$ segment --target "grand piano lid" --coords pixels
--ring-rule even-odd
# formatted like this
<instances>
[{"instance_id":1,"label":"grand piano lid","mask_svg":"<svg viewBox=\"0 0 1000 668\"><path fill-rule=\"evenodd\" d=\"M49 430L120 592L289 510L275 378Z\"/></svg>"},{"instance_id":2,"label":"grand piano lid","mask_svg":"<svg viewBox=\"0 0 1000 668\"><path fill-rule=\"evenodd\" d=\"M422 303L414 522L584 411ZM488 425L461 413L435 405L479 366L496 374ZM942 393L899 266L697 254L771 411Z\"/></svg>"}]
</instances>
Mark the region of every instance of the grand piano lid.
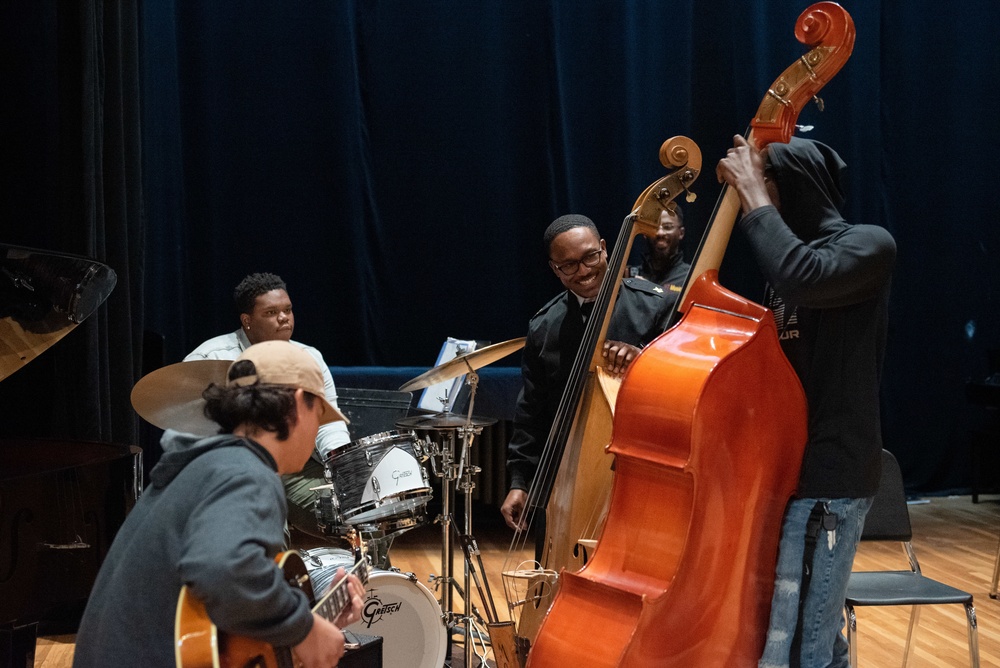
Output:
<instances>
[{"instance_id":1,"label":"grand piano lid","mask_svg":"<svg viewBox=\"0 0 1000 668\"><path fill-rule=\"evenodd\" d=\"M106 299L116 285L117 276L110 267L89 258L22 247L0 244L0 381L24 366L67 334L96 310Z\"/></svg>"}]
</instances>

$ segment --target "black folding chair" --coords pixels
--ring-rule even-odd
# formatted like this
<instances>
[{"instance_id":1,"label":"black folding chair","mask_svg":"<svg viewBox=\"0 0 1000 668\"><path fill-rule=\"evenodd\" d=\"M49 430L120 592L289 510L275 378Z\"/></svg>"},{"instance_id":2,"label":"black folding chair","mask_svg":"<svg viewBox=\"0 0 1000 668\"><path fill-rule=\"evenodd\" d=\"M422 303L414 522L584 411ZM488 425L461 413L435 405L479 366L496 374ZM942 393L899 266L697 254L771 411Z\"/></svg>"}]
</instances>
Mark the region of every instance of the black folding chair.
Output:
<instances>
[{"instance_id":1,"label":"black folding chair","mask_svg":"<svg viewBox=\"0 0 1000 668\"><path fill-rule=\"evenodd\" d=\"M853 572L850 576L845 604L851 665L857 666L857 629L855 608L862 606L911 606L910 620L903 662L905 668L913 653L913 633L918 624L922 605L959 604L964 606L967 618L970 667L979 668L978 636L976 615L971 594L922 575L911 541L912 532L902 477L898 463L892 453L882 450L882 476L878 492L866 519L861 541L900 541L908 558L910 570L864 572Z\"/></svg>"}]
</instances>

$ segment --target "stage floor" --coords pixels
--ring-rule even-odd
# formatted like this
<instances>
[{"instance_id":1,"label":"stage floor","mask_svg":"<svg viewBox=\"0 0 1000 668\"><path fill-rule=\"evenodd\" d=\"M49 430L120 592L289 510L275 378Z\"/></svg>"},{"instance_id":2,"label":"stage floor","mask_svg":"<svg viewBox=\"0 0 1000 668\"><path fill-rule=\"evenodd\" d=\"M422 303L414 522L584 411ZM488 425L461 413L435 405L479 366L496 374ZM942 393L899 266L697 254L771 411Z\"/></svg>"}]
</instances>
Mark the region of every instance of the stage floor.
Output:
<instances>
[{"instance_id":1,"label":"stage floor","mask_svg":"<svg viewBox=\"0 0 1000 668\"><path fill-rule=\"evenodd\" d=\"M979 624L981 666L1000 668L1000 602L988 597L997 549L1000 526L1000 497L985 496L975 505L968 496L944 498L932 497L910 506L914 537L913 543L924 574L974 594ZM916 636L914 667L968 666L965 614L960 605L925 607ZM906 608L863 608L857 610L859 635L858 661L862 666L887 667L901 665L908 621ZM435 525L425 525L403 534L394 541L388 553L393 567L412 574L437 599L431 576L441 575L442 545L441 529ZM473 527L500 617L505 618L504 596L499 574L506 562L512 532L484 518L479 529ZM899 546L862 543L855 564L855 570L897 569L906 568L905 556ZM46 668L71 668L74 636L40 637L37 647L35 666ZM465 666L460 634L455 633L450 668ZM464 578L461 554L456 542L453 572L460 582ZM451 606L462 612L460 596ZM478 596L473 594L474 605L481 606ZM387 664L384 668L413 668ZM311 547L319 543L313 542L300 547Z\"/></svg>"}]
</instances>

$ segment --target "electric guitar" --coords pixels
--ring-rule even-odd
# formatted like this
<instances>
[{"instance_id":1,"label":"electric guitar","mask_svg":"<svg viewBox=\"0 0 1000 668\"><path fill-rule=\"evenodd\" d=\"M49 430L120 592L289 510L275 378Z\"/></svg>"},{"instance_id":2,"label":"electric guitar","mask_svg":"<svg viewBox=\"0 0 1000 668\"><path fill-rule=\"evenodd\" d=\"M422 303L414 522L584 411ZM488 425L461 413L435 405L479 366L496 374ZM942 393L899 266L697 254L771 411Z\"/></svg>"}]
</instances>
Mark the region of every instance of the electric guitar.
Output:
<instances>
[{"instance_id":1,"label":"electric guitar","mask_svg":"<svg viewBox=\"0 0 1000 668\"><path fill-rule=\"evenodd\" d=\"M230 667L279 668L293 668L296 664L290 647L274 647L266 642L235 634L220 632L210 618L202 603L185 584L179 593L175 619L175 656L177 668L226 668ZM338 581L317 603L306 566L300 554L293 550L280 553L275 559L289 585L303 591L308 596L313 612L332 622L337 618L351 600L345 577ZM356 575L363 584L367 584L370 568L367 557L356 547L355 552L356 563L346 572Z\"/></svg>"}]
</instances>

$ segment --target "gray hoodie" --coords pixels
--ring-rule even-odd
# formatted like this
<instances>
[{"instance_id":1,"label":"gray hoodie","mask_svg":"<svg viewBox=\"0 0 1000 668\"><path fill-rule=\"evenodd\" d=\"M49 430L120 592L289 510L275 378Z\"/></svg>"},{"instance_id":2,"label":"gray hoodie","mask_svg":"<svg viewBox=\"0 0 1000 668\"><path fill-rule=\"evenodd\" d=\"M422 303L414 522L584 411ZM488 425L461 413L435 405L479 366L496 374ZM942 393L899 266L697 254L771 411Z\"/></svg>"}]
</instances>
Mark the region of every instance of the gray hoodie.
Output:
<instances>
[{"instance_id":1,"label":"gray hoodie","mask_svg":"<svg viewBox=\"0 0 1000 668\"><path fill-rule=\"evenodd\" d=\"M175 666L173 642L176 602L182 585L187 584L206 607L208 614L221 631L249 636L279 647L301 643L312 627L313 620L305 594L288 586L273 559L283 546L286 509L284 492L271 454L254 441L229 435L202 438L167 430L161 441L165 453L150 474L151 483L127 518L102 565L80 625L75 647L74 666Z\"/></svg>"}]
</instances>

